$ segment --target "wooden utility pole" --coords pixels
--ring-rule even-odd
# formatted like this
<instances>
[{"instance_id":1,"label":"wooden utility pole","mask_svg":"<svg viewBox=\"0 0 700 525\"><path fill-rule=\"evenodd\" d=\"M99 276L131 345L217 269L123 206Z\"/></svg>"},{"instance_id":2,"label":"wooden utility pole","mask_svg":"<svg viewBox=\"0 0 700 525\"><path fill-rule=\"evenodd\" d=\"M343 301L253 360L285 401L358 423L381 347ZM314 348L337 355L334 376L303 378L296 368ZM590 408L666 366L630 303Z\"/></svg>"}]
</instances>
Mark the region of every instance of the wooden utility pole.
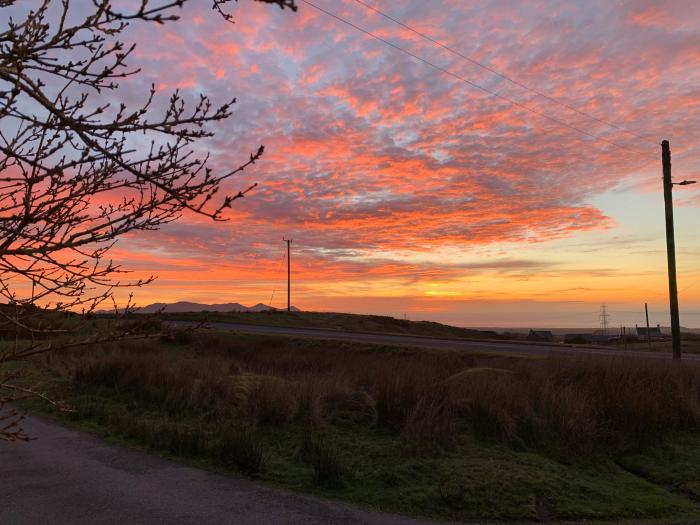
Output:
<instances>
[{"instance_id":1,"label":"wooden utility pole","mask_svg":"<svg viewBox=\"0 0 700 525\"><path fill-rule=\"evenodd\" d=\"M291 263L290 259L291 251L291 246L292 240L290 239L283 238L283 241L287 243L288 280L287 285L288 296L288 300L287 311L291 313Z\"/></svg>"},{"instance_id":2,"label":"wooden utility pole","mask_svg":"<svg viewBox=\"0 0 700 525\"><path fill-rule=\"evenodd\" d=\"M647 332L647 336L648 348L650 352L652 349L651 342L650 327L649 320L648 305L649 304L645 303L646 326Z\"/></svg>"},{"instance_id":3,"label":"wooden utility pole","mask_svg":"<svg viewBox=\"0 0 700 525\"><path fill-rule=\"evenodd\" d=\"M673 359L681 359L680 328L677 283L676 270L675 245L673 212L672 191L673 184L671 174L671 154L669 140L663 140L662 145L663 183L665 207L666 234L668 269L670 310L672 339Z\"/></svg>"}]
</instances>

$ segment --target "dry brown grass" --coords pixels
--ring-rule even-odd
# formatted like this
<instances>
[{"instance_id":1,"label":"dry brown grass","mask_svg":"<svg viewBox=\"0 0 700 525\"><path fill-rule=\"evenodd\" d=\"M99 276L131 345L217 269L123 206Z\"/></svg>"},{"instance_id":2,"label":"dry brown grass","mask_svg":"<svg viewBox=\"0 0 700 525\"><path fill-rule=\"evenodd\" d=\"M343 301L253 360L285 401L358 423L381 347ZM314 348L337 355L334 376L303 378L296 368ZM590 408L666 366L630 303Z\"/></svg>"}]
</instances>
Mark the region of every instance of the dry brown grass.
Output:
<instances>
[{"instance_id":1,"label":"dry brown grass","mask_svg":"<svg viewBox=\"0 0 700 525\"><path fill-rule=\"evenodd\" d=\"M519 447L547 448L564 453L615 453L641 444L658 442L671 433L700 428L700 369L692 364L625 358L557 358L537 359L477 358L454 352L437 352L358 346L342 343L200 334L191 343L192 354L174 352L171 347L122 348L117 345L66 360L54 359L51 365L70 369L77 388L104 389L171 413L203 414L209 421L230 416L254 425L285 425L295 421L316 426L325 424L381 426L398 433L409 446L447 446L459 432L469 432L488 439L497 439Z\"/></svg>"},{"instance_id":2,"label":"dry brown grass","mask_svg":"<svg viewBox=\"0 0 700 525\"><path fill-rule=\"evenodd\" d=\"M700 423L700 370L695 365L660 361L605 358L551 358L517 364L509 372L465 375L452 399L461 409L461 417L473 431L484 436L499 438L513 443L542 447L554 447L564 451L592 452L604 450L619 451L629 447L658 441L671 432L696 429Z\"/></svg>"}]
</instances>

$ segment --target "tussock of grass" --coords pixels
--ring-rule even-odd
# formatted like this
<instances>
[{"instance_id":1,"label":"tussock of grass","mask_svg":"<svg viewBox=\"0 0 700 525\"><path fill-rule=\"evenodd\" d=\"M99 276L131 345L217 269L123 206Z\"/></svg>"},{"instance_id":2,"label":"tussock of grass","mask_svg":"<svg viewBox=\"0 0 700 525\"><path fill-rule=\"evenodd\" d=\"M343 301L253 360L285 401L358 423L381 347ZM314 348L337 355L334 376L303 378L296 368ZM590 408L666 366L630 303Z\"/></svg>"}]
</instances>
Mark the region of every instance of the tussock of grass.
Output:
<instances>
[{"instance_id":1,"label":"tussock of grass","mask_svg":"<svg viewBox=\"0 0 700 525\"><path fill-rule=\"evenodd\" d=\"M312 427L306 427L298 453L299 460L312 465L314 473L314 481L318 486L333 489L341 489L345 484L344 479L345 469L340 460L336 448L326 440Z\"/></svg>"},{"instance_id":2,"label":"tussock of grass","mask_svg":"<svg viewBox=\"0 0 700 525\"><path fill-rule=\"evenodd\" d=\"M314 476L316 483L320 486L332 489L338 489L344 486L343 476L344 468L340 462L336 451L328 446L320 446L317 450L313 460Z\"/></svg>"},{"instance_id":3,"label":"tussock of grass","mask_svg":"<svg viewBox=\"0 0 700 525\"><path fill-rule=\"evenodd\" d=\"M325 396L324 414L324 418L334 425L351 427L357 425L370 428L375 426L378 419L378 415L375 401L370 394L363 390L355 390L349 389L345 391L337 390Z\"/></svg>"},{"instance_id":4,"label":"tussock of grass","mask_svg":"<svg viewBox=\"0 0 700 525\"><path fill-rule=\"evenodd\" d=\"M260 471L263 460L262 446L253 429L245 426L241 427L233 425L226 425L217 437L218 442L214 449L214 456L221 465L231 468L237 468L249 474L254 474Z\"/></svg>"}]
</instances>

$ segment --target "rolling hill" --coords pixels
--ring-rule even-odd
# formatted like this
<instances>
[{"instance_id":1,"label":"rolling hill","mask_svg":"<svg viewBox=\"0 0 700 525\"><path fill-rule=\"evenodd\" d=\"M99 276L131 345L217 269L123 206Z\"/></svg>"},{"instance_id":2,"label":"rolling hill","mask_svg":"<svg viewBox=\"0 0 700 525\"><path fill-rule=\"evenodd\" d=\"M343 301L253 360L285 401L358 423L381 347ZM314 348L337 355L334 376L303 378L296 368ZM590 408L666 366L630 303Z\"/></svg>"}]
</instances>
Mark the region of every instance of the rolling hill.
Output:
<instances>
[{"instance_id":1,"label":"rolling hill","mask_svg":"<svg viewBox=\"0 0 700 525\"><path fill-rule=\"evenodd\" d=\"M210 312L222 313L239 312L260 312L277 310L278 309L261 303L248 307L236 302L232 303L214 304L206 304L183 301L179 301L174 303L155 303L141 308L137 308L134 312L147 314L161 312L170 313L187 313ZM292 311L299 312L298 308L292 306Z\"/></svg>"}]
</instances>

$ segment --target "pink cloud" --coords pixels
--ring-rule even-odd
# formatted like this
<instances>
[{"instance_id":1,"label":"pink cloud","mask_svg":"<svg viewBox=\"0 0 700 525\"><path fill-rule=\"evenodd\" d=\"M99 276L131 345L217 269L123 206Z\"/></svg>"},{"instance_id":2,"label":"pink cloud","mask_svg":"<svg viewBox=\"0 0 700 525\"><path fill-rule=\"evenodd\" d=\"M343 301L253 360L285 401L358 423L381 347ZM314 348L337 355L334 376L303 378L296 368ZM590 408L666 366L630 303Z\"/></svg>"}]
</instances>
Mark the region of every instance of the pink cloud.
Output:
<instances>
[{"instance_id":1,"label":"pink cloud","mask_svg":"<svg viewBox=\"0 0 700 525\"><path fill-rule=\"evenodd\" d=\"M589 203L616 183L641 189L657 180L641 167L659 156L657 141L668 137L679 156L679 170L700 168L692 162L699 152L700 17L695 2L674 0L661 11L656 2L613 3L604 1L478 2L374 1L375 5L459 51L580 110L615 124L609 126L549 101L449 53L349 1L318 0L322 6L483 87L630 149L615 148L472 88L394 50L304 5L296 15L254 2L239 2L234 26L187 6L183 13L184 23L134 31L140 42L137 58L145 73L125 88L126 97L137 97L152 80L165 89L184 88L191 97L205 91L221 102L237 96L233 119L216 125L217 136L203 145L217 169L233 168L261 143L267 145L264 160L227 187L231 191L257 181L260 188L235 205L230 224L211 226L186 216L184 225L171 227L178 235L158 234L158 243L191 266L212 254L234 258L227 245L238 247L230 271L253 277L269 260L282 235L296 234L308 249L303 259L309 277L342 278L344 272L365 272L368 279L401 271L394 261L381 260L361 269L328 269L325 264L345 265L347 250L427 252L445 246L480 246L507 241L528 244L614 227L614 221ZM186 234L191 259L176 250ZM125 263L138 258L124 250ZM148 240L139 240L140 249L147 250Z\"/></svg>"}]
</instances>

